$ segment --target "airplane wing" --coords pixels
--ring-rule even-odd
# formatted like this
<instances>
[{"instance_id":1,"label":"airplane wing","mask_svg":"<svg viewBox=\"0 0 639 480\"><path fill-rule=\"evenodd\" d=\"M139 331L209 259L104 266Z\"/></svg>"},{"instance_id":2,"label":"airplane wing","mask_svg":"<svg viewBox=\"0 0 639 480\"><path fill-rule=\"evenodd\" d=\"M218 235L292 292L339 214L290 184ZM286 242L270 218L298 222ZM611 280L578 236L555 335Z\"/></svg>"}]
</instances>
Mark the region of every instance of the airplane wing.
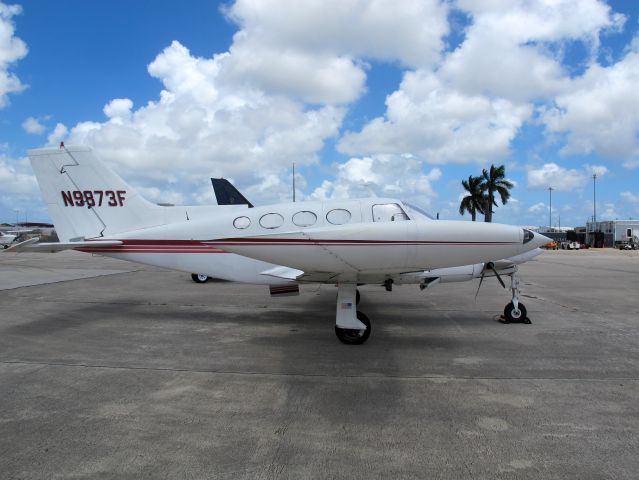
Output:
<instances>
[{"instance_id":1,"label":"airplane wing","mask_svg":"<svg viewBox=\"0 0 639 480\"><path fill-rule=\"evenodd\" d=\"M262 275L269 276L280 279L291 280L297 280L305 273L301 270L296 269L283 266L278 266L259 273Z\"/></svg>"},{"instance_id":2,"label":"airplane wing","mask_svg":"<svg viewBox=\"0 0 639 480\"><path fill-rule=\"evenodd\" d=\"M544 252L541 248L538 248L533 250L526 252L522 254L511 257L494 262L495 268L499 270L509 268L516 265L530 261L534 258Z\"/></svg>"},{"instance_id":3,"label":"airplane wing","mask_svg":"<svg viewBox=\"0 0 639 480\"><path fill-rule=\"evenodd\" d=\"M328 272L306 272L297 269L284 266L278 266L260 273L262 275L269 276L274 278L300 282L303 283L328 282L336 279L339 275L338 273Z\"/></svg>"},{"instance_id":4,"label":"airplane wing","mask_svg":"<svg viewBox=\"0 0 639 480\"><path fill-rule=\"evenodd\" d=\"M115 246L120 245L124 242L117 240L99 240L91 241L61 242L37 243L39 239L36 237L14 245L5 250L1 253L17 253L21 252L48 253L54 253L65 250L74 249L82 249L85 251L90 252L92 248L98 247Z\"/></svg>"}]
</instances>

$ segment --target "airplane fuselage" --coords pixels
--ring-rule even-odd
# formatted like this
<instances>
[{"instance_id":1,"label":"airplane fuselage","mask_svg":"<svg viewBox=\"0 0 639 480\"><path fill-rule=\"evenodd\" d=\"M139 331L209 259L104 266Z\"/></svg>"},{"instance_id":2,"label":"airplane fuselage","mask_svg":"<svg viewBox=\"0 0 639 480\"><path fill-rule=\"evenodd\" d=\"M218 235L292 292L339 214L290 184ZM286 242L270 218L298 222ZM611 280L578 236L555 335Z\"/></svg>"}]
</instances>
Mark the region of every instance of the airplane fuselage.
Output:
<instances>
[{"instance_id":1,"label":"airplane fuselage","mask_svg":"<svg viewBox=\"0 0 639 480\"><path fill-rule=\"evenodd\" d=\"M410 219L401 202L392 199L370 198L359 200L287 203L253 208L217 207L215 216L203 214L182 221L136 231L133 239L130 232L103 237L121 240L123 245L97 248L92 251L134 261L205 274L211 276L253 283L280 283L288 281L266 276L261 273L280 264L305 272L297 281L356 281L365 283L382 281L390 275L492 261L514 256L534 248L532 244L524 243L524 229L506 225L448 221L423 221Z\"/></svg>"}]
</instances>

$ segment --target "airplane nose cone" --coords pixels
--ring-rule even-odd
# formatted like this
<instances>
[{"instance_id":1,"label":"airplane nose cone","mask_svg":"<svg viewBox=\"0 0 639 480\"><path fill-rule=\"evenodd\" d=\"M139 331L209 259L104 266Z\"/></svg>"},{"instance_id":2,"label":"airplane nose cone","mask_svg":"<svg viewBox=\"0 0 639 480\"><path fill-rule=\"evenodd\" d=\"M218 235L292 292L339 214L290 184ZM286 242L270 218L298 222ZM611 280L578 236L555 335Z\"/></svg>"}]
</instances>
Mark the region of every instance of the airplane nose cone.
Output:
<instances>
[{"instance_id":1,"label":"airplane nose cone","mask_svg":"<svg viewBox=\"0 0 639 480\"><path fill-rule=\"evenodd\" d=\"M529 230L523 229L523 241L524 251L527 251L542 247L546 244L551 241L551 239L539 233L533 232Z\"/></svg>"}]
</instances>

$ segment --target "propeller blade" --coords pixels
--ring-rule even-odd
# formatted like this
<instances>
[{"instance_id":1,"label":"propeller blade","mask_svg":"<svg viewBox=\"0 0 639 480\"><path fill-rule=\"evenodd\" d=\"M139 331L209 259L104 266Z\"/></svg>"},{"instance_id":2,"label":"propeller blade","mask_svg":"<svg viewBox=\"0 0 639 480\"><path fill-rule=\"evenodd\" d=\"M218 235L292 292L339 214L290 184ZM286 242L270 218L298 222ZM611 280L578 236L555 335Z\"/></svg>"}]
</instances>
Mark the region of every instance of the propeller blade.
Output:
<instances>
[{"instance_id":1,"label":"propeller blade","mask_svg":"<svg viewBox=\"0 0 639 480\"><path fill-rule=\"evenodd\" d=\"M490 268L494 273L497 279L503 288L506 288L505 284L503 280L495 268L493 262L489 262L487 265L487 268Z\"/></svg>"},{"instance_id":2,"label":"propeller blade","mask_svg":"<svg viewBox=\"0 0 639 480\"><path fill-rule=\"evenodd\" d=\"M486 269L486 265L483 266L480 278L480 280L477 291L476 290L475 301L477 297L484 279Z\"/></svg>"},{"instance_id":3,"label":"propeller blade","mask_svg":"<svg viewBox=\"0 0 639 480\"><path fill-rule=\"evenodd\" d=\"M480 280L477 291L476 292L475 299L477 298L487 270L492 270L496 277L499 282L503 288L507 288L503 280L495 268L494 263L492 262L487 262L484 266L481 273Z\"/></svg>"}]
</instances>

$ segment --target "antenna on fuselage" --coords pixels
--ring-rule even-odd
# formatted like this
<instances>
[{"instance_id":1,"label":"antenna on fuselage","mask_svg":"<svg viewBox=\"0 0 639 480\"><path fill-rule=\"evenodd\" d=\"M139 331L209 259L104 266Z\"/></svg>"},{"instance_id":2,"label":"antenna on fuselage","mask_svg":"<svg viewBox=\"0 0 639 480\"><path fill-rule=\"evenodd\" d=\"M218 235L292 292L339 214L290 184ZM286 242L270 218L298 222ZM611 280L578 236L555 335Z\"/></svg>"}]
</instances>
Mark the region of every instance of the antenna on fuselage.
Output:
<instances>
[{"instance_id":1,"label":"antenna on fuselage","mask_svg":"<svg viewBox=\"0 0 639 480\"><path fill-rule=\"evenodd\" d=\"M364 187L369 194L370 197L377 197L377 195L373 188L372 187L373 183L371 182L364 182L366 183L362 183L361 186Z\"/></svg>"},{"instance_id":2,"label":"antenna on fuselage","mask_svg":"<svg viewBox=\"0 0 639 480\"><path fill-rule=\"evenodd\" d=\"M293 193L293 202L297 201L296 200L295 183L295 162L293 162L293 168L292 173L293 179L292 177Z\"/></svg>"}]
</instances>

